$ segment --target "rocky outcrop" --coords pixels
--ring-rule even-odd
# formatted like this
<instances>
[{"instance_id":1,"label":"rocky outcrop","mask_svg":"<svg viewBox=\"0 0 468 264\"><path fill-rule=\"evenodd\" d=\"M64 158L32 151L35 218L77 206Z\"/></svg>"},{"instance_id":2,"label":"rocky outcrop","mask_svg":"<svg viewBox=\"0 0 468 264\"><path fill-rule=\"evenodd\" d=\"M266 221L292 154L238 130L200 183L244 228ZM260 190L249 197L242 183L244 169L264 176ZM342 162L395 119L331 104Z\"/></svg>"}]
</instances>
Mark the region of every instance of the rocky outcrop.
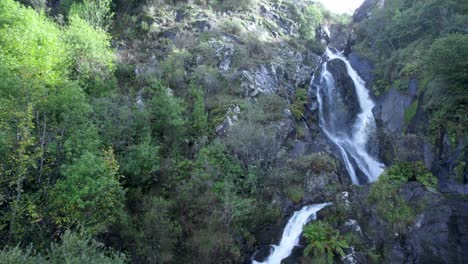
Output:
<instances>
[{"instance_id":1,"label":"rocky outcrop","mask_svg":"<svg viewBox=\"0 0 468 264\"><path fill-rule=\"evenodd\" d=\"M406 110L411 104L414 99L407 95L405 95L400 92L395 88L393 88L388 91L382 96L378 98L375 108L373 110L374 115L381 123L387 130L393 133L401 134L405 126L404 115Z\"/></svg>"},{"instance_id":2,"label":"rocky outcrop","mask_svg":"<svg viewBox=\"0 0 468 264\"><path fill-rule=\"evenodd\" d=\"M375 208L365 202L369 193L369 187L352 187L349 191L350 209L346 210L346 217L350 218L339 228L342 233L347 233L351 232L360 237L363 242L377 248L382 247L384 253L383 258L383 263L466 263L468 256L466 249L468 242L468 202L460 196L456 199L448 198L439 193L428 190L418 183L411 182L404 185L399 195L416 211L424 208L416 217L413 223L399 233L392 230L391 226L378 215ZM336 209L332 206L319 212L318 219L328 219L336 214Z\"/></svg>"},{"instance_id":3,"label":"rocky outcrop","mask_svg":"<svg viewBox=\"0 0 468 264\"><path fill-rule=\"evenodd\" d=\"M357 9L353 15L353 20L355 23L360 22L369 17L372 15L372 11L377 7L377 8L381 8L385 4L385 0L365 0L361 6Z\"/></svg>"}]
</instances>

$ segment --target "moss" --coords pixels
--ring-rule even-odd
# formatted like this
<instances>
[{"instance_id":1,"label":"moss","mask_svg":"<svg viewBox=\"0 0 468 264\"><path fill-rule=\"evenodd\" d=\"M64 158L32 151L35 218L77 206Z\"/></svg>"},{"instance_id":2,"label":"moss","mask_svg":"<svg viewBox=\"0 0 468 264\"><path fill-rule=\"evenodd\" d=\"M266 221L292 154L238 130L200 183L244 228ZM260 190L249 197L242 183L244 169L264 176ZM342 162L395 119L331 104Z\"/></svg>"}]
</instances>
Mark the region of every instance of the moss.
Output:
<instances>
[{"instance_id":1,"label":"moss","mask_svg":"<svg viewBox=\"0 0 468 264\"><path fill-rule=\"evenodd\" d=\"M294 203L298 203L302 200L304 193L304 191L302 187L297 185L295 185L287 187L286 192L287 197L293 201Z\"/></svg>"},{"instance_id":2,"label":"moss","mask_svg":"<svg viewBox=\"0 0 468 264\"><path fill-rule=\"evenodd\" d=\"M409 125L412 120L415 116L417 112L418 106L418 100L415 100L411 105L410 107L405 110L404 117L404 121L406 125Z\"/></svg>"},{"instance_id":3,"label":"moss","mask_svg":"<svg viewBox=\"0 0 468 264\"><path fill-rule=\"evenodd\" d=\"M294 169L303 172L305 172L309 170L315 173L328 172L332 172L337 170L337 163L330 155L321 153L314 153L309 155L300 157L295 160L289 160L288 163L289 166Z\"/></svg>"},{"instance_id":4,"label":"moss","mask_svg":"<svg viewBox=\"0 0 468 264\"><path fill-rule=\"evenodd\" d=\"M305 110L305 108L304 106L307 102L307 91L304 89L298 89L296 92L296 96L295 96L293 104L291 106L291 111L295 119L297 120L301 119Z\"/></svg>"}]
</instances>

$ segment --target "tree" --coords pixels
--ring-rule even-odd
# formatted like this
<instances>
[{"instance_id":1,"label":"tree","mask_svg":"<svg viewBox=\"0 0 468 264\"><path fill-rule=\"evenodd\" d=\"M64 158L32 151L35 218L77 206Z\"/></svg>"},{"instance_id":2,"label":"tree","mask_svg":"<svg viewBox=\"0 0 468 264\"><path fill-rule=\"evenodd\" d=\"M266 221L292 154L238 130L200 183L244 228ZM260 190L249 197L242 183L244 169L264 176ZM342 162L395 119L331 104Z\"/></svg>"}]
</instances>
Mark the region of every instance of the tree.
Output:
<instances>
[{"instance_id":1,"label":"tree","mask_svg":"<svg viewBox=\"0 0 468 264\"><path fill-rule=\"evenodd\" d=\"M72 68L72 78L78 80L82 86L86 89L88 93L101 93L112 88L113 83L113 73L115 69L114 61L115 56L111 48L110 35L100 28L94 28L78 16L74 15L69 18L69 25L63 36L64 41L68 47Z\"/></svg>"},{"instance_id":2,"label":"tree","mask_svg":"<svg viewBox=\"0 0 468 264\"><path fill-rule=\"evenodd\" d=\"M151 86L150 91L152 94L152 98L148 105L150 116L151 128L154 136L165 144L166 150L170 147L173 148L182 142L183 142L186 129L186 121L183 115L185 110L180 99L174 96L170 89L160 83L155 83Z\"/></svg>"},{"instance_id":3,"label":"tree","mask_svg":"<svg viewBox=\"0 0 468 264\"><path fill-rule=\"evenodd\" d=\"M100 156L87 152L83 154L80 158L75 160L72 164L63 166L62 171L63 178L58 181L51 192L51 208L55 215L55 220L58 224L68 226L75 224L80 224L93 234L105 231L109 225L116 222L119 218L123 209L124 191L119 183L117 173L118 165L113 156L112 150L104 151L104 156Z\"/></svg>"},{"instance_id":4,"label":"tree","mask_svg":"<svg viewBox=\"0 0 468 264\"><path fill-rule=\"evenodd\" d=\"M84 20L97 29L98 28L105 30L108 30L110 26L112 18L114 14L110 11L112 0L83 0L77 3L76 2L72 4L69 13L70 17L77 16Z\"/></svg>"},{"instance_id":5,"label":"tree","mask_svg":"<svg viewBox=\"0 0 468 264\"><path fill-rule=\"evenodd\" d=\"M208 128L208 115L205 110L204 95L203 91L199 88L192 84L190 86L190 91L193 101L193 106L191 122L192 122L192 130L195 136L202 136L206 135Z\"/></svg>"},{"instance_id":6,"label":"tree","mask_svg":"<svg viewBox=\"0 0 468 264\"><path fill-rule=\"evenodd\" d=\"M301 24L299 30L300 35L301 33L301 37L305 39L310 41L314 40L316 28L319 26L323 19L323 15L317 4L309 4L305 9L303 15L301 19Z\"/></svg>"},{"instance_id":7,"label":"tree","mask_svg":"<svg viewBox=\"0 0 468 264\"><path fill-rule=\"evenodd\" d=\"M91 264L122 264L126 263L126 257L122 254L118 252L113 252L105 249L103 244L93 239L87 234L82 231L74 232L67 230L61 237L61 242L52 244L51 249L48 254L44 256L33 251L30 247L23 250L17 246L12 248L7 247L0 252L0 263L19 264L35 264L44 263L59 264L63 263L74 264L86 263Z\"/></svg>"},{"instance_id":8,"label":"tree","mask_svg":"<svg viewBox=\"0 0 468 264\"><path fill-rule=\"evenodd\" d=\"M468 61L464 58L468 57L468 34L451 34L449 35L438 39L432 44L427 57L430 73L434 76L439 76L446 79L451 83L450 87L449 94L456 95L463 95L467 84L468 84Z\"/></svg>"},{"instance_id":9,"label":"tree","mask_svg":"<svg viewBox=\"0 0 468 264\"><path fill-rule=\"evenodd\" d=\"M127 150L123 158L122 167L122 172L126 175L125 182L131 186L138 186L143 187L156 181L155 174L159 169L160 158L159 153L159 146L152 142L151 138L148 134L138 145L132 146Z\"/></svg>"}]
</instances>

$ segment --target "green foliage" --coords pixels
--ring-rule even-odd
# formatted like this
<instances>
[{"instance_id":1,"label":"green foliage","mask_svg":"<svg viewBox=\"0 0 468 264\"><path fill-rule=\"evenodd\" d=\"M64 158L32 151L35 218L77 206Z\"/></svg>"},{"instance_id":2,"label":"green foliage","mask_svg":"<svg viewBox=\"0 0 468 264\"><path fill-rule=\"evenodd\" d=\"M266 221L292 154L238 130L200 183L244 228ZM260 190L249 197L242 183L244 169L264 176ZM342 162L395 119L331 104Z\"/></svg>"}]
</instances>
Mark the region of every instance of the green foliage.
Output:
<instances>
[{"instance_id":1,"label":"green foliage","mask_svg":"<svg viewBox=\"0 0 468 264\"><path fill-rule=\"evenodd\" d=\"M111 7L112 0L81 0L83 1L73 3L70 8L69 13L69 17L77 16L89 23L92 27L99 28L106 30L109 28L113 14L110 9Z\"/></svg>"},{"instance_id":2,"label":"green foliage","mask_svg":"<svg viewBox=\"0 0 468 264\"><path fill-rule=\"evenodd\" d=\"M144 197L141 202L138 214L133 215L128 222L124 222L125 226L122 227L127 241L131 241L132 245L131 249L134 251L143 262L152 263L164 263L173 260L176 243L181 231L179 225L171 220L170 212L172 203L160 197Z\"/></svg>"},{"instance_id":3,"label":"green foliage","mask_svg":"<svg viewBox=\"0 0 468 264\"><path fill-rule=\"evenodd\" d=\"M205 110L204 95L203 91L199 88L191 84L190 91L191 95L194 101L193 104L192 116L191 120L192 126L192 131L195 135L200 136L206 135L208 131L208 115Z\"/></svg>"},{"instance_id":4,"label":"green foliage","mask_svg":"<svg viewBox=\"0 0 468 264\"><path fill-rule=\"evenodd\" d=\"M85 263L96 264L100 263L105 264L121 264L126 263L126 259L124 255L116 252L109 252L105 249L103 244L93 239L87 234L82 232L74 233L66 230L61 239L63 240L58 244L53 244L48 257L51 263L67 263L74 264Z\"/></svg>"},{"instance_id":5,"label":"green foliage","mask_svg":"<svg viewBox=\"0 0 468 264\"><path fill-rule=\"evenodd\" d=\"M468 62L464 59L468 54L468 35L464 34L451 34L445 37L437 39L431 46L428 56L428 62L430 73L434 76L441 76L446 79L452 85L446 93L456 96L464 96L465 86L468 82Z\"/></svg>"},{"instance_id":6,"label":"green foliage","mask_svg":"<svg viewBox=\"0 0 468 264\"><path fill-rule=\"evenodd\" d=\"M118 221L123 208L124 192L119 183L117 174L118 166L114 159L112 151L106 151L104 158L90 153L85 153L71 164L63 167L62 172L64 178L59 180L54 187L51 196L51 206L57 216L54 220L61 225L80 224L86 227L90 232L94 233L105 231L109 225Z\"/></svg>"},{"instance_id":7,"label":"green foliage","mask_svg":"<svg viewBox=\"0 0 468 264\"><path fill-rule=\"evenodd\" d=\"M288 186L286 190L285 189L286 196L290 199L295 203L299 203L302 199L304 195L304 191L302 186L296 186L292 185L294 186Z\"/></svg>"},{"instance_id":8,"label":"green foliage","mask_svg":"<svg viewBox=\"0 0 468 264\"><path fill-rule=\"evenodd\" d=\"M372 185L371 191L368 200L370 203L375 205L377 210L377 214L385 220L390 226L392 232L405 233L408 226L412 224L415 219L416 215L414 211L404 199L400 196L399 191L401 185L390 180L384 180L385 176L381 176L378 182Z\"/></svg>"},{"instance_id":9,"label":"green foliage","mask_svg":"<svg viewBox=\"0 0 468 264\"><path fill-rule=\"evenodd\" d=\"M417 112L418 106L418 102L417 100L413 102L409 108L405 110L404 117L405 124L408 125L415 116Z\"/></svg>"},{"instance_id":10,"label":"green foliage","mask_svg":"<svg viewBox=\"0 0 468 264\"><path fill-rule=\"evenodd\" d=\"M302 117L305 110L305 108L304 106L307 102L307 90L303 89L297 89L296 91L296 95L293 103L291 106L291 111L296 120L300 120Z\"/></svg>"},{"instance_id":11,"label":"green foliage","mask_svg":"<svg viewBox=\"0 0 468 264\"><path fill-rule=\"evenodd\" d=\"M164 72L163 76L170 88L181 94L184 92L187 87L188 80L187 69L191 59L192 55L186 50L174 49L162 63L162 67Z\"/></svg>"},{"instance_id":12,"label":"green foliage","mask_svg":"<svg viewBox=\"0 0 468 264\"><path fill-rule=\"evenodd\" d=\"M389 168L386 172L386 176L389 180L397 182L403 182L416 181L424 185L426 188L434 190L437 188L438 182L437 178L426 168L422 162L404 162L402 163L398 163Z\"/></svg>"},{"instance_id":13,"label":"green foliage","mask_svg":"<svg viewBox=\"0 0 468 264\"><path fill-rule=\"evenodd\" d=\"M258 0L222 0L219 7L225 10L233 10L238 11L250 9L256 7L257 3L258 5Z\"/></svg>"},{"instance_id":14,"label":"green foliage","mask_svg":"<svg viewBox=\"0 0 468 264\"><path fill-rule=\"evenodd\" d=\"M302 38L311 41L315 39L315 35L316 29L322 22L323 18L323 14L319 8L316 4L311 4L306 7L303 13L303 15L300 28L299 27L299 32Z\"/></svg>"},{"instance_id":15,"label":"green foliage","mask_svg":"<svg viewBox=\"0 0 468 264\"><path fill-rule=\"evenodd\" d=\"M0 52L0 60L1 70L7 73L1 78L11 78L15 76L19 77L24 85L21 90L13 91L9 93L19 93L27 91L34 99L37 96L42 96L45 91L45 85L53 86L59 84L65 76L68 66L66 46L61 40L61 33L58 27L52 23L42 14L38 14L34 10L25 8L12 0L6 0L0 2L0 45L2 48Z\"/></svg>"},{"instance_id":16,"label":"green foliage","mask_svg":"<svg viewBox=\"0 0 468 264\"><path fill-rule=\"evenodd\" d=\"M406 232L406 227L412 224L416 216L415 210L400 195L401 188L405 182L414 181L420 182L422 184L428 189L433 190L437 187L438 181L424 166L421 162L413 163L406 162L408 163L398 163L389 168L379 179L376 183L372 185L368 200L376 206L377 212L383 219L389 223L395 232Z\"/></svg>"},{"instance_id":17,"label":"green foliage","mask_svg":"<svg viewBox=\"0 0 468 264\"><path fill-rule=\"evenodd\" d=\"M349 247L345 239L340 235L338 230L336 230L331 226L327 223L322 221L314 221L306 226L304 229L304 234L303 234L307 241L307 245L304 251L304 255L312 255L314 259L317 263L325 263L329 264L333 263L333 258L335 254L341 256L345 256L344 249Z\"/></svg>"},{"instance_id":18,"label":"green foliage","mask_svg":"<svg viewBox=\"0 0 468 264\"><path fill-rule=\"evenodd\" d=\"M236 35L241 35L245 30L245 26L243 25L243 21L240 19L235 17L233 18L228 18L224 20L222 25L221 26L223 30L229 33Z\"/></svg>"},{"instance_id":19,"label":"green foliage","mask_svg":"<svg viewBox=\"0 0 468 264\"><path fill-rule=\"evenodd\" d=\"M432 115L430 122L430 130L434 145L438 145L437 141L441 138L440 134L446 131L453 142L458 138L462 137L466 132L466 127L468 120L466 116L466 103L467 98L466 91L466 85L468 82L467 62L462 58L468 54L468 35L455 33L438 39L432 43L426 59L427 67L427 75L434 79L428 84L427 88L428 92L426 108Z\"/></svg>"},{"instance_id":20,"label":"green foliage","mask_svg":"<svg viewBox=\"0 0 468 264\"><path fill-rule=\"evenodd\" d=\"M165 145L164 147L175 147L184 140L184 135L186 127L186 121L183 114L185 110L181 100L173 95L170 89L160 83L155 82L151 87L149 91L152 95L152 99L148 104L148 110L150 114L151 129L155 137L161 140Z\"/></svg>"},{"instance_id":21,"label":"green foliage","mask_svg":"<svg viewBox=\"0 0 468 264\"><path fill-rule=\"evenodd\" d=\"M142 142L136 145L129 147L126 154L123 158L121 169L125 176L125 181L128 185L133 186L145 186L152 183L157 180L155 175L159 168L159 164L161 159L159 153L159 146L152 141L149 135L145 136L142 141Z\"/></svg>"},{"instance_id":22,"label":"green foliage","mask_svg":"<svg viewBox=\"0 0 468 264\"><path fill-rule=\"evenodd\" d=\"M437 0L423 1L419 0L415 1L406 1L400 0L385 4L383 8L374 10L372 16L363 22L358 27L363 43L372 43L370 52L373 59L377 62L376 67L378 90L382 91L393 81L405 76L413 74L420 74L426 62L432 60L430 55L425 52L430 48L432 42L438 38L453 32L462 32L467 18L463 13L465 9L463 5L460 1L449 1Z\"/></svg>"},{"instance_id":23,"label":"green foliage","mask_svg":"<svg viewBox=\"0 0 468 264\"><path fill-rule=\"evenodd\" d=\"M304 173L304 172L311 171L315 173L330 172L337 171L337 164L335 160L330 156L326 154L320 153L314 153L309 155L300 157L294 160L289 160L288 165L292 168L300 171Z\"/></svg>"},{"instance_id":24,"label":"green foliage","mask_svg":"<svg viewBox=\"0 0 468 264\"><path fill-rule=\"evenodd\" d=\"M44 258L42 256L34 254L34 253L31 248L27 248L23 250L17 246L12 248L8 247L3 249L0 253L0 263L19 264L37 264L44 263L46 262Z\"/></svg>"},{"instance_id":25,"label":"green foliage","mask_svg":"<svg viewBox=\"0 0 468 264\"><path fill-rule=\"evenodd\" d=\"M81 85L85 87L89 93L102 93L102 89L107 90L106 84L112 81L113 73L115 69L114 61L115 57L110 47L110 37L106 32L101 29L92 27L84 20L76 16L71 16L69 26L63 37L65 42L70 48L70 56L73 69L73 73L72 78L79 80Z\"/></svg>"},{"instance_id":26,"label":"green foliage","mask_svg":"<svg viewBox=\"0 0 468 264\"><path fill-rule=\"evenodd\" d=\"M52 244L51 249L45 257L32 251L30 247L23 250L18 247L10 248L6 248L0 251L0 263L23 264L49 263L54 264L65 263L76 264L83 263L96 264L100 263L107 264L121 264L126 263L126 258L124 255L117 252L112 252L105 249L103 244L94 240L88 235L82 232L74 233L68 230L61 236L61 242Z\"/></svg>"}]
</instances>

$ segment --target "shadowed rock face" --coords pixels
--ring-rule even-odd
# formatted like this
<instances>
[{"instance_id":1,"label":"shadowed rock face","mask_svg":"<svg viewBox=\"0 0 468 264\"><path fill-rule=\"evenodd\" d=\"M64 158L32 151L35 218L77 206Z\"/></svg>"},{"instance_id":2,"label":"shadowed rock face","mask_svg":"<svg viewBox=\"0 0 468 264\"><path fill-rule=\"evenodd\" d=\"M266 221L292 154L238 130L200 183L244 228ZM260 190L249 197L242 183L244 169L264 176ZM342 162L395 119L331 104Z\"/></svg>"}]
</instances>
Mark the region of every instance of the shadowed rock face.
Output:
<instances>
[{"instance_id":1,"label":"shadowed rock face","mask_svg":"<svg viewBox=\"0 0 468 264\"><path fill-rule=\"evenodd\" d=\"M357 9L353 15L353 19L354 23L362 21L370 16L375 7L381 7L385 4L385 0L365 0L363 4Z\"/></svg>"}]
</instances>

